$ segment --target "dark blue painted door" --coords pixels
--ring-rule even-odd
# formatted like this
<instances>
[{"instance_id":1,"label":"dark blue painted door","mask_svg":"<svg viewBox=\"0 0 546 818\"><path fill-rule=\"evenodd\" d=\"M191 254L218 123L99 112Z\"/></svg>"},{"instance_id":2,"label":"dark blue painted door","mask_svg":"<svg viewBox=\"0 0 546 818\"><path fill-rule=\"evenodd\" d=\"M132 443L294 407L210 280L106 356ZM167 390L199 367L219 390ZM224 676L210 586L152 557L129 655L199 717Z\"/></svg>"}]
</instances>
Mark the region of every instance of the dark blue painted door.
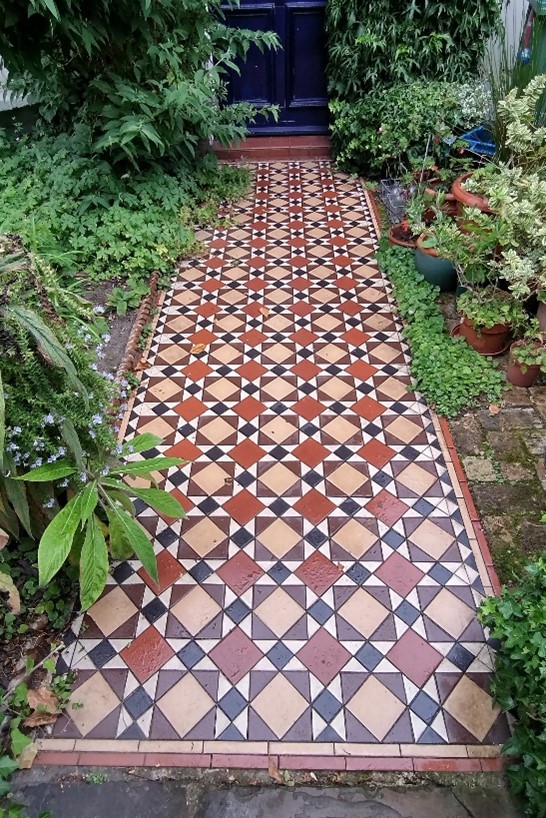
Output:
<instances>
[{"instance_id":1,"label":"dark blue painted door","mask_svg":"<svg viewBox=\"0 0 546 818\"><path fill-rule=\"evenodd\" d=\"M275 31L281 43L280 50L261 53L257 47L252 47L247 60L241 67L241 75L234 74L230 77L228 102L250 101L257 106L276 105L281 109L278 122L261 118L250 130L257 134L287 134L328 133L328 115L326 81L326 43L324 20L326 0L242 0L239 7L225 10L229 25L255 30Z\"/></svg>"}]
</instances>

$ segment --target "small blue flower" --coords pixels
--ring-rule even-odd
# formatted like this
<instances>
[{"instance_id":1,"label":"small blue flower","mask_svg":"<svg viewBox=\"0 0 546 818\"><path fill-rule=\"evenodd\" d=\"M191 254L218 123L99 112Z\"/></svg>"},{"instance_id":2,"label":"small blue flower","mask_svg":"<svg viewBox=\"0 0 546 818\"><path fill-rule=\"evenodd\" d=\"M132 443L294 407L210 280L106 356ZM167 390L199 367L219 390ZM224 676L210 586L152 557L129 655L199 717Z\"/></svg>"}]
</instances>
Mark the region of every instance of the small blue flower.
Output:
<instances>
[{"instance_id":1,"label":"small blue flower","mask_svg":"<svg viewBox=\"0 0 546 818\"><path fill-rule=\"evenodd\" d=\"M54 424L55 420L54 416L50 413L48 413L43 419L44 424L49 425Z\"/></svg>"},{"instance_id":2,"label":"small blue flower","mask_svg":"<svg viewBox=\"0 0 546 818\"><path fill-rule=\"evenodd\" d=\"M103 416L101 414L97 413L92 416L91 421L92 425L97 425L101 424L103 420Z\"/></svg>"},{"instance_id":3,"label":"small blue flower","mask_svg":"<svg viewBox=\"0 0 546 818\"><path fill-rule=\"evenodd\" d=\"M44 503L43 504L43 508L51 508L53 507L55 503L55 499L52 497Z\"/></svg>"},{"instance_id":4,"label":"small blue flower","mask_svg":"<svg viewBox=\"0 0 546 818\"><path fill-rule=\"evenodd\" d=\"M83 483L87 483L88 481L88 476L86 472L80 472L79 477L81 482Z\"/></svg>"},{"instance_id":5,"label":"small blue flower","mask_svg":"<svg viewBox=\"0 0 546 818\"><path fill-rule=\"evenodd\" d=\"M42 458L37 458L34 462L33 466L35 467L39 467L41 466L43 462Z\"/></svg>"}]
</instances>

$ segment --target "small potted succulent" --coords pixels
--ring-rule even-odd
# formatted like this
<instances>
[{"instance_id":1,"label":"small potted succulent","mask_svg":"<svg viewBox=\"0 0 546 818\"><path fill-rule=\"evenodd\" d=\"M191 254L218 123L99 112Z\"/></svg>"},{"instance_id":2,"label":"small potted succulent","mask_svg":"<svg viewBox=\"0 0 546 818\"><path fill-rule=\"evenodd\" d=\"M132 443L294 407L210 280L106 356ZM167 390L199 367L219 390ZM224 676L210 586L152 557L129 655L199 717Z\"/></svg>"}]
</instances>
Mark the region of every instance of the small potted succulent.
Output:
<instances>
[{"instance_id":1,"label":"small potted succulent","mask_svg":"<svg viewBox=\"0 0 546 818\"><path fill-rule=\"evenodd\" d=\"M457 308L461 316L461 321L453 333L462 337L477 351L484 355L496 355L505 351L510 333L512 329L521 326L524 320L524 315L521 305L507 292L500 290L494 284L482 288L468 289L457 298Z\"/></svg>"},{"instance_id":2,"label":"small potted succulent","mask_svg":"<svg viewBox=\"0 0 546 818\"><path fill-rule=\"evenodd\" d=\"M507 371L507 379L511 384L521 387L529 387L535 384L541 372L546 372L546 333L541 332L537 319L533 319L523 337L513 343L510 348L510 356Z\"/></svg>"}]
</instances>

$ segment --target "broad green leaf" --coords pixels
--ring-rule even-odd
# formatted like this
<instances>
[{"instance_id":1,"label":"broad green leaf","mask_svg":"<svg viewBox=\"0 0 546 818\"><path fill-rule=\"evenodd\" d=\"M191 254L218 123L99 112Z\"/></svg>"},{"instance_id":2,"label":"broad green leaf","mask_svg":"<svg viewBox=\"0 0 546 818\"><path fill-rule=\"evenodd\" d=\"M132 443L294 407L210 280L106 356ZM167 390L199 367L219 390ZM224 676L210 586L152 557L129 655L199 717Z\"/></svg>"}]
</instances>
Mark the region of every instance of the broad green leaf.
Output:
<instances>
[{"instance_id":1,"label":"broad green leaf","mask_svg":"<svg viewBox=\"0 0 546 818\"><path fill-rule=\"evenodd\" d=\"M53 0L41 0L47 8L55 18L58 21L60 21L60 16L56 4Z\"/></svg>"},{"instance_id":2,"label":"broad green leaf","mask_svg":"<svg viewBox=\"0 0 546 818\"><path fill-rule=\"evenodd\" d=\"M137 522L124 511L116 507L111 507L110 511L116 520L119 527L124 533L126 541L130 543L133 548L135 553L150 576L156 581L158 581L157 566L156 556L151 542L144 531Z\"/></svg>"},{"instance_id":3,"label":"broad green leaf","mask_svg":"<svg viewBox=\"0 0 546 818\"><path fill-rule=\"evenodd\" d=\"M120 560L129 559L134 556L134 549L132 543L128 540L126 532L124 528L120 525L119 517L107 507L106 511L109 523L109 537L110 551L114 559Z\"/></svg>"},{"instance_id":4,"label":"broad green leaf","mask_svg":"<svg viewBox=\"0 0 546 818\"><path fill-rule=\"evenodd\" d=\"M185 517L185 512L178 500L168 493L160 489L133 488L129 486L129 493L134 496L142 500L158 512L172 518L181 518Z\"/></svg>"},{"instance_id":5,"label":"broad green leaf","mask_svg":"<svg viewBox=\"0 0 546 818\"><path fill-rule=\"evenodd\" d=\"M0 593L7 593L7 603L13 614L18 615L21 607L20 602L20 596L11 576L0 570Z\"/></svg>"},{"instance_id":6,"label":"broad green leaf","mask_svg":"<svg viewBox=\"0 0 546 818\"><path fill-rule=\"evenodd\" d=\"M87 522L86 534L80 557L80 598L83 611L87 610L98 598L105 587L109 566L109 559L107 545L98 521L94 513Z\"/></svg>"},{"instance_id":7,"label":"broad green leaf","mask_svg":"<svg viewBox=\"0 0 546 818\"><path fill-rule=\"evenodd\" d=\"M32 743L30 738L21 732L18 726L14 726L10 728L11 747L11 751L14 756L20 756L23 751L28 745Z\"/></svg>"},{"instance_id":8,"label":"broad green leaf","mask_svg":"<svg viewBox=\"0 0 546 818\"><path fill-rule=\"evenodd\" d=\"M76 464L81 471L84 467L83 456L83 452L79 438L74 425L70 418L66 418L62 423L60 428L62 438L70 453L74 458Z\"/></svg>"},{"instance_id":9,"label":"broad green leaf","mask_svg":"<svg viewBox=\"0 0 546 818\"><path fill-rule=\"evenodd\" d=\"M154 458L145 459L133 462L125 463L119 468L112 470L112 474L128 474L143 475L154 471L166 469L174 466L183 464L185 461L180 458L159 456Z\"/></svg>"},{"instance_id":10,"label":"broad green leaf","mask_svg":"<svg viewBox=\"0 0 546 818\"><path fill-rule=\"evenodd\" d=\"M47 463L34 469L26 474L17 477L16 480L23 480L26 482L47 482L65 478L78 472L73 463L66 459L62 459L52 463Z\"/></svg>"},{"instance_id":11,"label":"broad green leaf","mask_svg":"<svg viewBox=\"0 0 546 818\"><path fill-rule=\"evenodd\" d=\"M1 373L0 371L0 472L3 468L4 449L5 441L5 435L6 431L5 424L5 399Z\"/></svg>"},{"instance_id":12,"label":"broad green leaf","mask_svg":"<svg viewBox=\"0 0 546 818\"><path fill-rule=\"evenodd\" d=\"M88 520L94 512L98 502L99 498L96 482L92 482L87 485L81 494L81 518L82 524Z\"/></svg>"},{"instance_id":13,"label":"broad green leaf","mask_svg":"<svg viewBox=\"0 0 546 818\"><path fill-rule=\"evenodd\" d=\"M72 498L67 504L56 516L47 527L39 543L38 552L39 581L41 586L47 584L63 565L70 552L76 531L81 522L81 494Z\"/></svg>"},{"instance_id":14,"label":"broad green leaf","mask_svg":"<svg viewBox=\"0 0 546 818\"><path fill-rule=\"evenodd\" d=\"M151 433L146 433L139 435L123 444L122 452L122 456L127 456L132 453L140 453L151 449L162 443L162 438Z\"/></svg>"},{"instance_id":15,"label":"broad green leaf","mask_svg":"<svg viewBox=\"0 0 546 818\"><path fill-rule=\"evenodd\" d=\"M128 496L131 492L114 488L107 488L106 490L109 497L113 500L121 505L131 516L135 516L135 508L129 496ZM126 490L130 487L124 486Z\"/></svg>"},{"instance_id":16,"label":"broad green leaf","mask_svg":"<svg viewBox=\"0 0 546 818\"><path fill-rule=\"evenodd\" d=\"M24 485L11 478L5 478L4 484L7 497L18 519L31 537L33 536L31 523L29 506L26 489Z\"/></svg>"},{"instance_id":17,"label":"broad green leaf","mask_svg":"<svg viewBox=\"0 0 546 818\"><path fill-rule=\"evenodd\" d=\"M0 779L9 778L19 767L18 762L11 758L7 755L0 755Z\"/></svg>"}]
</instances>

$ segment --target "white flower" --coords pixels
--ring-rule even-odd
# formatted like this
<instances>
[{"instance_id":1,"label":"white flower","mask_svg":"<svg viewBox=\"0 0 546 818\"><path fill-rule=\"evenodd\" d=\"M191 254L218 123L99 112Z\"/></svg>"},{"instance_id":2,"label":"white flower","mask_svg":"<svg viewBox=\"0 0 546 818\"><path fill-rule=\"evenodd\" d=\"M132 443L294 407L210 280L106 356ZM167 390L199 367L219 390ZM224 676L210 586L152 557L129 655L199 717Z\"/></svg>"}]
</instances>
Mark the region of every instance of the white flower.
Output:
<instances>
[{"instance_id":1,"label":"white flower","mask_svg":"<svg viewBox=\"0 0 546 818\"><path fill-rule=\"evenodd\" d=\"M43 420L44 424L49 425L53 424L55 421L54 416L50 413L43 418Z\"/></svg>"}]
</instances>

